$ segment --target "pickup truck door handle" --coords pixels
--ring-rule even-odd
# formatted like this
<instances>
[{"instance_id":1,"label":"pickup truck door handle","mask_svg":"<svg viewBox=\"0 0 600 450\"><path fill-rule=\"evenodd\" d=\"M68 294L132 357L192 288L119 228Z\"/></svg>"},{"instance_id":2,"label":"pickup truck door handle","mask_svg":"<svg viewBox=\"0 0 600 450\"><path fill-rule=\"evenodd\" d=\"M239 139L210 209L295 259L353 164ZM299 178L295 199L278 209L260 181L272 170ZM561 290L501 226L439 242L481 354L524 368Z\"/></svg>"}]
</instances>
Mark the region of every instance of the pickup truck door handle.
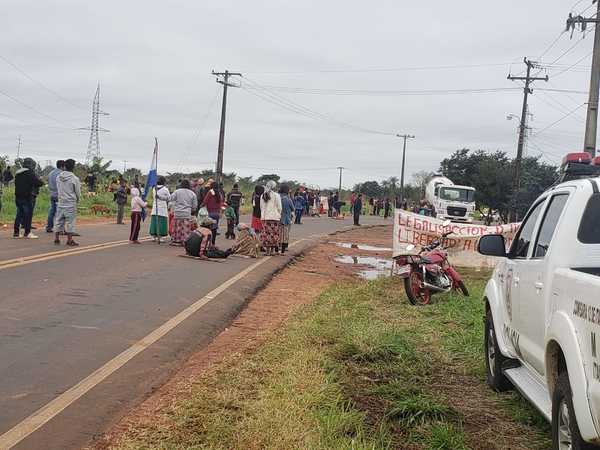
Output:
<instances>
[{"instance_id":1,"label":"pickup truck door handle","mask_svg":"<svg viewBox=\"0 0 600 450\"><path fill-rule=\"evenodd\" d=\"M544 285L543 284L542 282L536 282L534 285L536 289L537 291L538 289L538 291L542 289Z\"/></svg>"}]
</instances>

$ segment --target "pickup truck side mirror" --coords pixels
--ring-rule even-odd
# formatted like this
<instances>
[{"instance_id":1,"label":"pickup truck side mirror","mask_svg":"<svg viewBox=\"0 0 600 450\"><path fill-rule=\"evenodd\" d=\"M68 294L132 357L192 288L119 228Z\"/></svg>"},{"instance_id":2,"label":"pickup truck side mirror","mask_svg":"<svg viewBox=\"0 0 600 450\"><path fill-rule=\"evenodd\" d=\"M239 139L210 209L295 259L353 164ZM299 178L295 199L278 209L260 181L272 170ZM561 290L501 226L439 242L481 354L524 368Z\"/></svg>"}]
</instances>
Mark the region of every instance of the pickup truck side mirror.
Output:
<instances>
[{"instance_id":1,"label":"pickup truck side mirror","mask_svg":"<svg viewBox=\"0 0 600 450\"><path fill-rule=\"evenodd\" d=\"M504 236L500 235L485 235L480 238L478 245L478 252L483 255L487 256L500 257L505 257L507 256Z\"/></svg>"}]
</instances>

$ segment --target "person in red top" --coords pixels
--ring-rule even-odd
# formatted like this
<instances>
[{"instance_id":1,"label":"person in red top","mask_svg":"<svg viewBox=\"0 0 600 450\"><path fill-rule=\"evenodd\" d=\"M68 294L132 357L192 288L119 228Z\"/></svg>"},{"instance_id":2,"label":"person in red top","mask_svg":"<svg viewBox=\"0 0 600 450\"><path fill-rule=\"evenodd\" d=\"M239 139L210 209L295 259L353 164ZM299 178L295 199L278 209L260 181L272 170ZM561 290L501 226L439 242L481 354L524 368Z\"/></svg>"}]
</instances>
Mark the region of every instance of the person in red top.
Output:
<instances>
[{"instance_id":1,"label":"person in red top","mask_svg":"<svg viewBox=\"0 0 600 450\"><path fill-rule=\"evenodd\" d=\"M217 187L216 183L212 182L207 191L203 200L202 205L207 208L209 215L215 222L212 226L212 244L215 244L218 228L220 216L223 204L223 198L220 191Z\"/></svg>"}]
</instances>

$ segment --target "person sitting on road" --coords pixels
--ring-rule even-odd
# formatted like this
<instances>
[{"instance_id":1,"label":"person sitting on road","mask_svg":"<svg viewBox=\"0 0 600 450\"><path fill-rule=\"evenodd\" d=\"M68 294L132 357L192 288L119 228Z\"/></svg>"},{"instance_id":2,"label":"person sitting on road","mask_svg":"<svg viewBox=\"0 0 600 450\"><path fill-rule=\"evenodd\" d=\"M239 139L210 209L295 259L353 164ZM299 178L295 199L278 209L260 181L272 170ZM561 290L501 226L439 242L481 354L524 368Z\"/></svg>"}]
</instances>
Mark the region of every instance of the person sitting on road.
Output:
<instances>
[{"instance_id":1,"label":"person sitting on road","mask_svg":"<svg viewBox=\"0 0 600 450\"><path fill-rule=\"evenodd\" d=\"M238 233L237 241L235 247L235 253L238 255L254 258L258 258L260 253L261 244L255 232L251 227L244 223L240 223L237 227Z\"/></svg>"}]
</instances>

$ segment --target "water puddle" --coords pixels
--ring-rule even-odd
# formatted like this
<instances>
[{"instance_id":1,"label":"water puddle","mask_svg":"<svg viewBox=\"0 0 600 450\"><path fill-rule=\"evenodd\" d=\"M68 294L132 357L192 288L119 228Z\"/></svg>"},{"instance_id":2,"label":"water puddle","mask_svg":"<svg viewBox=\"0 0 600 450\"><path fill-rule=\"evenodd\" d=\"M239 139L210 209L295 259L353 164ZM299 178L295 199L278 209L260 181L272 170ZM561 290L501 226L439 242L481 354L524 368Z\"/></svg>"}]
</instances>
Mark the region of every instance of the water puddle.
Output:
<instances>
[{"instance_id":1,"label":"water puddle","mask_svg":"<svg viewBox=\"0 0 600 450\"><path fill-rule=\"evenodd\" d=\"M356 256L343 255L335 258L335 261L341 263L367 267L358 271L358 275L363 278L368 280L372 280L382 276L390 275L392 267L392 261L385 259L372 257Z\"/></svg>"},{"instance_id":2,"label":"water puddle","mask_svg":"<svg viewBox=\"0 0 600 450\"><path fill-rule=\"evenodd\" d=\"M380 247L361 244L350 243L336 242L331 242L331 243L343 248L363 250L364 251L374 251L374 252L378 251L385 252L392 251L392 248L384 247Z\"/></svg>"}]
</instances>

